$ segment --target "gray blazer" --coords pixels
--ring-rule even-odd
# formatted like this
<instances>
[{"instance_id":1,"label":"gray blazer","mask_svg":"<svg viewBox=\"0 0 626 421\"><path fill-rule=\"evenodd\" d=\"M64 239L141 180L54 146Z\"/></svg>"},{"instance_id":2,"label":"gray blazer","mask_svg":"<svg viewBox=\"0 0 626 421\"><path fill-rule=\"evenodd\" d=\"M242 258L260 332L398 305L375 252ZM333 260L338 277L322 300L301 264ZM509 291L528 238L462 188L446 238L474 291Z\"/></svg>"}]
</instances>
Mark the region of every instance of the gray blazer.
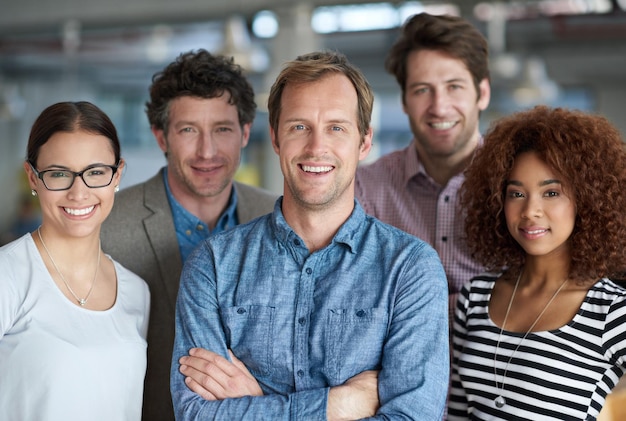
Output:
<instances>
[{"instance_id":1,"label":"gray blazer","mask_svg":"<svg viewBox=\"0 0 626 421\"><path fill-rule=\"evenodd\" d=\"M175 325L175 307L182 265L174 224L161 170L155 176L143 183L124 189L118 193L111 213L102 226L101 239L103 250L115 260L144 279L149 286L151 294L151 306L148 333L147 370L144 387L143 421L173 421L174 417L169 384ZM237 215L240 223L244 223L273 210L277 197L269 192L239 183L234 183L237 194Z\"/></svg>"}]
</instances>

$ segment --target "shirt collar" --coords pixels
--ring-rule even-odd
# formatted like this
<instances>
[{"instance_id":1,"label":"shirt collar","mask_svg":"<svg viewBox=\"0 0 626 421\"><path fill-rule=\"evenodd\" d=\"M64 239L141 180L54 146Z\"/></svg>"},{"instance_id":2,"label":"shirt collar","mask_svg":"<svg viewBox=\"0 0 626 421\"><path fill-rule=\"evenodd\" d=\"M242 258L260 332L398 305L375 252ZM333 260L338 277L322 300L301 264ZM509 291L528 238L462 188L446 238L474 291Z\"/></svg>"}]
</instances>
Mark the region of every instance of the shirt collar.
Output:
<instances>
[{"instance_id":1,"label":"shirt collar","mask_svg":"<svg viewBox=\"0 0 626 421\"><path fill-rule=\"evenodd\" d=\"M173 195L170 188L167 175L169 170L165 166L163 173L164 182L167 196L169 201L175 226L177 231L186 227L192 227L194 230L199 224L205 227L207 234L209 231L207 224L202 221L182 206ZM220 215L213 232L220 232L233 227L238 224L236 212L237 206L237 197L233 183L230 195L228 205L224 212Z\"/></svg>"},{"instance_id":2,"label":"shirt collar","mask_svg":"<svg viewBox=\"0 0 626 421\"><path fill-rule=\"evenodd\" d=\"M406 185L413 179L418 176L423 177L431 183L436 185L437 184L426 171L418 156L416 144L417 140L414 138L408 147L406 153L404 154L405 158L404 166L405 170L405 176L404 181ZM483 137L481 135L474 153L483 143ZM464 176L462 172L453 177L453 179L459 178L463 180Z\"/></svg>"},{"instance_id":3,"label":"shirt collar","mask_svg":"<svg viewBox=\"0 0 626 421\"><path fill-rule=\"evenodd\" d=\"M354 208L350 216L342 225L331 241L331 245L337 243L347 245L352 253L356 253L357 245L363 235L362 228L365 222L366 214L364 210L356 199L354 202ZM276 202L272 216L272 224L277 237L279 241L289 247L290 244L295 243L296 245L303 244L302 240L287 223L282 212L282 205L283 197L280 197Z\"/></svg>"}]
</instances>

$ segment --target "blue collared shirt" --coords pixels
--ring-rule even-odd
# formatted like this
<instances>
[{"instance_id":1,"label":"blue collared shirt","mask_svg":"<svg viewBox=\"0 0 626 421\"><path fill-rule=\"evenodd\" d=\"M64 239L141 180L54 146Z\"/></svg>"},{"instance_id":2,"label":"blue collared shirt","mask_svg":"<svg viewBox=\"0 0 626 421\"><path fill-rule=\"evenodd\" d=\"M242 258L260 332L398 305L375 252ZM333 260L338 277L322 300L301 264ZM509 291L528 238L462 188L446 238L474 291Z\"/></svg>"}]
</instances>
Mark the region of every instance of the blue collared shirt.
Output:
<instances>
[{"instance_id":1,"label":"blue collared shirt","mask_svg":"<svg viewBox=\"0 0 626 421\"><path fill-rule=\"evenodd\" d=\"M234 184L232 187L228 205L219 218L214 229L210 230L207 224L185 209L174 197L171 192L167 176L168 169L165 167L163 174L166 191L172 212L173 219L182 260L184 262L199 243L213 235L238 225L238 220L236 212L237 206L237 197Z\"/></svg>"},{"instance_id":2,"label":"blue collared shirt","mask_svg":"<svg viewBox=\"0 0 626 421\"><path fill-rule=\"evenodd\" d=\"M356 201L352 215L340 228L328 246L312 253L284 219L279 198L272 213L213 237L199 245L184 265L176 310L176 334L171 374L172 395L177 419L325 420L329 389L366 370L379 370L378 388L381 405L377 417L440 421L443 416L448 386L449 365L447 301L447 283L441 263L433 248L417 238L367 215ZM230 348L256 378L265 396L208 401L195 394L185 384L177 361L193 347L203 347L226 357Z\"/></svg>"}]
</instances>

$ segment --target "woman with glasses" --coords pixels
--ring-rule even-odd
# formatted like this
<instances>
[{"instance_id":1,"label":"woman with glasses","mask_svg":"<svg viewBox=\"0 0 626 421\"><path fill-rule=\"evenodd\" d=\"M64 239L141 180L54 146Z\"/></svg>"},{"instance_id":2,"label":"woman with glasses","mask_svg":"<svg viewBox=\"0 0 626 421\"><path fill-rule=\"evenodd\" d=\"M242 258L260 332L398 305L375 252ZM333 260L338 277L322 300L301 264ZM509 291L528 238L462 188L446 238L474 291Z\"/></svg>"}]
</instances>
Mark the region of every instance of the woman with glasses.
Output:
<instances>
[{"instance_id":1,"label":"woman with glasses","mask_svg":"<svg viewBox=\"0 0 626 421\"><path fill-rule=\"evenodd\" d=\"M46 108L33 124L27 148L27 159L24 165L33 195L38 197L42 213L42 224L38 229L0 248L0 420L139 420L141 416L143 382L146 365L146 336L149 306L149 294L146 284L138 277L105 255L100 248L100 227L112 208L124 164L115 127L103 111L88 102L62 102Z\"/></svg>"}]
</instances>

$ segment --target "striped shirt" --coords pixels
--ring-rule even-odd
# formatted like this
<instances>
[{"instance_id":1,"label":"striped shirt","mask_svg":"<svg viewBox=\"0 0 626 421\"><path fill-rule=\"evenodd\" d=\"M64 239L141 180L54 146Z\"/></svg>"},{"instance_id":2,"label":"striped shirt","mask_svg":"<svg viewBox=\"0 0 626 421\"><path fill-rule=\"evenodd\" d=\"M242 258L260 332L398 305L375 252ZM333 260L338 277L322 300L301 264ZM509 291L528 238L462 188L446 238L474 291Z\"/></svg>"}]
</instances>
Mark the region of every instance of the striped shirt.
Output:
<instances>
[{"instance_id":1,"label":"striped shirt","mask_svg":"<svg viewBox=\"0 0 626 421\"><path fill-rule=\"evenodd\" d=\"M453 345L454 355L451 392L449 400L448 420L595 420L603 405L606 397L626 370L626 290L607 279L601 279L590 288L579 310L569 323L556 330L531 332L514 353L525 333L502 331L497 358L497 388L494 375L494 355L501 329L493 323L488 315L491 292L497 278L495 275L481 275L471 280L461 291L455 313ZM500 394L507 400L502 408L496 408L494 401ZM501 388L505 369L504 389Z\"/></svg>"},{"instance_id":2,"label":"striped shirt","mask_svg":"<svg viewBox=\"0 0 626 421\"><path fill-rule=\"evenodd\" d=\"M426 241L437 251L444 267L449 285L449 307L452 321L452 314L458 293L465 282L482 272L483 268L471 258L469 250L464 239L464 216L458 204L458 192L464 180L462 173L451 178L443 188L428 175L418 158L415 139L408 147L385 155L373 163L360 166L357 171L355 183L355 195L367 213L385 222Z\"/></svg>"}]
</instances>

